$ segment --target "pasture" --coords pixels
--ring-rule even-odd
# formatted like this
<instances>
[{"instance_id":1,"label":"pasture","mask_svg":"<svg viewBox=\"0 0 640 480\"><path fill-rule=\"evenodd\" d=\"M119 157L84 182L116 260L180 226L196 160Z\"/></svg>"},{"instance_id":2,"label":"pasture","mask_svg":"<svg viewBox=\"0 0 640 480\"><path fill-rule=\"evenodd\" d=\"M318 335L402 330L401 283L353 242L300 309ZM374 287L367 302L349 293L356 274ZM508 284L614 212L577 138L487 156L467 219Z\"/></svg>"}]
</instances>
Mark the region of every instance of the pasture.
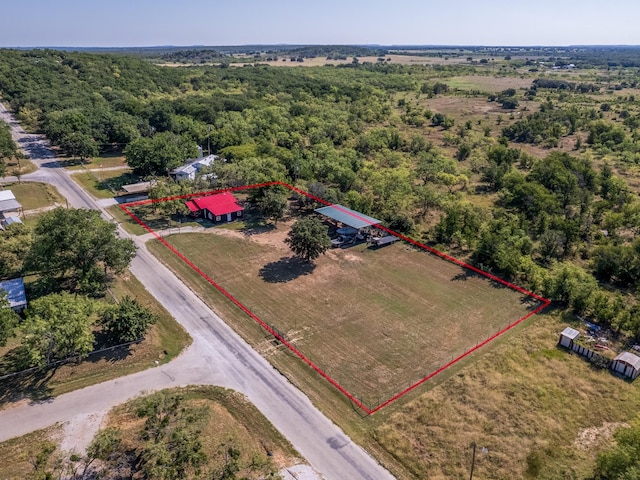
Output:
<instances>
[{"instance_id":1,"label":"pasture","mask_svg":"<svg viewBox=\"0 0 640 480\"><path fill-rule=\"evenodd\" d=\"M312 362L369 408L373 408L426 376L525 315L539 304L530 298L415 247L400 243L381 249L370 249L364 244L345 249L332 249L312 265L293 257L284 240L292 221L290 221L255 229L240 230L217 227L207 229L205 233L185 233L164 237L166 241L262 320L284 334L288 340ZM219 312L221 297L177 256L155 240L150 246L151 251L180 275ZM253 339L254 346L267 357L281 347L271 336ZM242 332L256 321L241 313L228 316L223 310L223 318Z\"/></svg>"}]
</instances>

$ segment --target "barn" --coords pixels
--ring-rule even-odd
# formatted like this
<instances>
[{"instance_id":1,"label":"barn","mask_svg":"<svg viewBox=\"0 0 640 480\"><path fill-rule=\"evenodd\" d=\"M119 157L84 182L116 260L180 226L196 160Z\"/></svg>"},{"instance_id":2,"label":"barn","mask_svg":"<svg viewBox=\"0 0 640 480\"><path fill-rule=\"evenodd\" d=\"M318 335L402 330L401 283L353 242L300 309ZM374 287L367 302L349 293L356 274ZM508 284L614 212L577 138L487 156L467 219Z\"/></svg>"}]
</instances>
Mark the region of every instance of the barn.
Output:
<instances>
[{"instance_id":1,"label":"barn","mask_svg":"<svg viewBox=\"0 0 640 480\"><path fill-rule=\"evenodd\" d=\"M633 380L640 374L640 357L629 352L623 352L615 357L611 368L614 372L619 373Z\"/></svg>"},{"instance_id":2,"label":"barn","mask_svg":"<svg viewBox=\"0 0 640 480\"><path fill-rule=\"evenodd\" d=\"M189 210L191 215L197 217L202 217L214 223L223 223L238 219L243 215L244 208L237 203L237 199L229 192L226 192L218 194L194 198L184 203Z\"/></svg>"}]
</instances>

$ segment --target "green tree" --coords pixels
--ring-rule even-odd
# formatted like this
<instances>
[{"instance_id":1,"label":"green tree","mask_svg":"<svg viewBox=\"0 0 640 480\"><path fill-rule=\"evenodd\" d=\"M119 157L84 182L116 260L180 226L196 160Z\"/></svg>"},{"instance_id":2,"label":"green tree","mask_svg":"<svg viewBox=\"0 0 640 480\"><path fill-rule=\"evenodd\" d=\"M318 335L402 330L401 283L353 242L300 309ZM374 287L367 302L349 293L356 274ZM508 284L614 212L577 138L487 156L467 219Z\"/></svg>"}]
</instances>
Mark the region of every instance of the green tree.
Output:
<instances>
[{"instance_id":1,"label":"green tree","mask_svg":"<svg viewBox=\"0 0 640 480\"><path fill-rule=\"evenodd\" d=\"M200 433L197 429L197 420L205 414L203 409L198 409L193 407L187 408L183 405L182 399L179 395L160 392L143 400L137 411L139 417L146 418L142 436L146 443L139 454L139 468L148 478L168 480L191 478L191 474L199 474L207 459L200 440Z\"/></svg>"},{"instance_id":2,"label":"green tree","mask_svg":"<svg viewBox=\"0 0 640 480\"><path fill-rule=\"evenodd\" d=\"M596 480L636 480L640 479L640 427L637 420L631 426L618 429L614 435L615 445L603 451L598 454L593 478Z\"/></svg>"},{"instance_id":3,"label":"green tree","mask_svg":"<svg viewBox=\"0 0 640 480\"><path fill-rule=\"evenodd\" d=\"M138 175L165 175L171 170L182 165L186 159L197 157L197 145L189 137L179 135L169 132L161 132L150 138L144 137L133 140L126 148L124 152L128 164Z\"/></svg>"},{"instance_id":4,"label":"green tree","mask_svg":"<svg viewBox=\"0 0 640 480\"><path fill-rule=\"evenodd\" d=\"M331 247L331 241L328 232L328 228L316 217L306 217L296 221L292 227L285 241L290 247L295 254L310 262L326 252Z\"/></svg>"},{"instance_id":5,"label":"green tree","mask_svg":"<svg viewBox=\"0 0 640 480\"><path fill-rule=\"evenodd\" d=\"M86 450L86 456L82 459L83 469L79 479L92 478L112 478L107 475L109 468L100 468L96 471L92 471L92 466L97 460L103 464L124 463L121 461L123 456L120 451L122 446L122 438L120 430L116 428L107 428L98 432L89 445ZM88 476L94 474L92 477Z\"/></svg>"},{"instance_id":6,"label":"green tree","mask_svg":"<svg viewBox=\"0 0 640 480\"><path fill-rule=\"evenodd\" d=\"M101 315L100 322L104 331L113 344L118 344L136 341L143 338L151 324L155 323L157 319L153 313L142 305L136 300L126 295L117 305L106 308Z\"/></svg>"},{"instance_id":7,"label":"green tree","mask_svg":"<svg viewBox=\"0 0 640 480\"><path fill-rule=\"evenodd\" d=\"M13 330L17 324L19 317L10 307L8 299L6 297L6 293L4 290L0 290L0 347L6 345L7 340L12 336Z\"/></svg>"},{"instance_id":8,"label":"green tree","mask_svg":"<svg viewBox=\"0 0 640 480\"><path fill-rule=\"evenodd\" d=\"M109 273L120 273L127 267L135 254L135 247L132 240L118 238L116 225L101 218L100 213L94 210L57 208L40 216L34 230L34 240L26 262L27 269L33 272L38 272L46 278L70 281L70 288L78 288L84 291L99 291L107 284Z\"/></svg>"},{"instance_id":9,"label":"green tree","mask_svg":"<svg viewBox=\"0 0 640 480\"><path fill-rule=\"evenodd\" d=\"M478 233L484 221L485 215L481 208L472 205L468 203L455 203L445 207L445 213L441 218L439 222L434 229L435 236L437 241L448 244L453 243L459 246L464 246L473 247L478 240Z\"/></svg>"},{"instance_id":10,"label":"green tree","mask_svg":"<svg viewBox=\"0 0 640 480\"><path fill-rule=\"evenodd\" d=\"M263 193L262 197L258 199L257 204L263 216L274 221L277 225L278 220L283 218L287 211L288 204L286 195L277 191L271 189Z\"/></svg>"},{"instance_id":11,"label":"green tree","mask_svg":"<svg viewBox=\"0 0 640 480\"><path fill-rule=\"evenodd\" d=\"M15 223L5 227L5 231L0 234L0 278L19 276L22 271L25 259L31 247L32 238L31 231L28 227L23 224Z\"/></svg>"},{"instance_id":12,"label":"green tree","mask_svg":"<svg viewBox=\"0 0 640 480\"><path fill-rule=\"evenodd\" d=\"M598 289L597 283L594 277L578 266L567 262L562 262L553 266L544 286L544 293L547 298L564 303L568 307L579 313L586 313L591 306L592 297Z\"/></svg>"},{"instance_id":13,"label":"green tree","mask_svg":"<svg viewBox=\"0 0 640 480\"><path fill-rule=\"evenodd\" d=\"M84 356L92 350L94 342L94 336L92 331L94 306L93 301L83 296L63 292L59 294L51 294L32 301L27 311L27 317L22 327L24 334L23 344L26 348L32 364L39 366L45 366L56 360L62 359L72 356Z\"/></svg>"},{"instance_id":14,"label":"green tree","mask_svg":"<svg viewBox=\"0 0 640 480\"><path fill-rule=\"evenodd\" d=\"M66 134L60 141L60 146L75 159L76 155L82 161L88 158L98 155L99 151L96 141L89 135L77 132L72 132L74 133Z\"/></svg>"}]
</instances>

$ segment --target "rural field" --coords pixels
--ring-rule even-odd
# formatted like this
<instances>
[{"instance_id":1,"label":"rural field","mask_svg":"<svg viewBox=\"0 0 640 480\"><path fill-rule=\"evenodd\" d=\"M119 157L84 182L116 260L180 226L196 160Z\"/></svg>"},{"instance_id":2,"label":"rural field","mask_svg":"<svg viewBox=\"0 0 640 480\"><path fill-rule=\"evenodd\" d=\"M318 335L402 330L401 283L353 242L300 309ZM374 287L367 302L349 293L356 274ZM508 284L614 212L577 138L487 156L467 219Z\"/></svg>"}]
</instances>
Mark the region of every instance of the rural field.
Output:
<instances>
[{"instance_id":1,"label":"rural field","mask_svg":"<svg viewBox=\"0 0 640 480\"><path fill-rule=\"evenodd\" d=\"M205 233L189 233L166 236L165 240L266 323L283 333L296 348L369 408L373 408L421 379L522 317L539 305L537 301L412 246L400 243L381 249L371 249L364 244L345 249L333 249L312 265L293 257L284 240L293 220L256 229L239 230L216 227L207 229ZM182 261L167 248L154 245L153 252L180 273L176 265ZM268 339L257 346L267 356L277 346ZM241 322L255 322L245 315Z\"/></svg>"}]
</instances>

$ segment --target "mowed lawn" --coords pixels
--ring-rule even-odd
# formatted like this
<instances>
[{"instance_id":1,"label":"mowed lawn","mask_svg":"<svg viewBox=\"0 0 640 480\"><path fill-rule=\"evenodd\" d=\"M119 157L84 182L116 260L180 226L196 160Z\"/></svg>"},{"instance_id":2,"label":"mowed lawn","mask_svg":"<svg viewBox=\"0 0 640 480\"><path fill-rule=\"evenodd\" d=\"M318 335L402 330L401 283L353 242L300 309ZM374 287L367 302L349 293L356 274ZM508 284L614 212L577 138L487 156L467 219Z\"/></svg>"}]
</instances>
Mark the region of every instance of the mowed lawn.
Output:
<instances>
[{"instance_id":1,"label":"mowed lawn","mask_svg":"<svg viewBox=\"0 0 640 480\"><path fill-rule=\"evenodd\" d=\"M283 241L289 226L279 225L276 230L249 236L223 229L213 229L208 233L172 235L167 240L215 281L262 319L286 334L299 350L348 390L371 407L409 386L526 314L537 303L510 289L503 287L421 250L401 243L375 250L362 245L346 249L333 249L316 261L316 267L312 268L295 259ZM167 249L156 245L151 249L180 273L180 260Z\"/></svg>"}]
</instances>

